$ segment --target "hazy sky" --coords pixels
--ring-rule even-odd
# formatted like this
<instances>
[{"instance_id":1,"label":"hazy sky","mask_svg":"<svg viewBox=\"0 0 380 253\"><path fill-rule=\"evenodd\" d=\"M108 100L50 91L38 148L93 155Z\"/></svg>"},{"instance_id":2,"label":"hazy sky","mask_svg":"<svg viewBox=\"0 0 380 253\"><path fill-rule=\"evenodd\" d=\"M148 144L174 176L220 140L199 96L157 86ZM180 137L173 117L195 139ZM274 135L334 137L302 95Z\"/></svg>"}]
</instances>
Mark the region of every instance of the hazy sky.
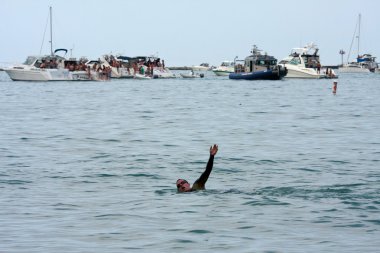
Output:
<instances>
[{"instance_id":1,"label":"hazy sky","mask_svg":"<svg viewBox=\"0 0 380 253\"><path fill-rule=\"evenodd\" d=\"M236 55L242 59L248 55L253 44L279 59L286 57L292 48L313 42L319 46L322 64L339 64L341 60L339 53L340 48L349 51L359 12L362 16L360 44L361 53L369 53L380 58L380 0L320 0L316 1L286 0L267 0L263 1L249 0L133 0L53 0L0 0L0 63L21 62L29 55L39 55L49 12L49 5L53 7L53 47L72 49L73 56L78 57L85 56L93 60L106 53L122 54L129 56L157 54L166 61L166 66L189 66L207 62L213 65L219 65L222 60L233 60ZM42 54L50 54L49 35L47 28ZM356 45L353 54L357 53Z\"/></svg>"}]
</instances>

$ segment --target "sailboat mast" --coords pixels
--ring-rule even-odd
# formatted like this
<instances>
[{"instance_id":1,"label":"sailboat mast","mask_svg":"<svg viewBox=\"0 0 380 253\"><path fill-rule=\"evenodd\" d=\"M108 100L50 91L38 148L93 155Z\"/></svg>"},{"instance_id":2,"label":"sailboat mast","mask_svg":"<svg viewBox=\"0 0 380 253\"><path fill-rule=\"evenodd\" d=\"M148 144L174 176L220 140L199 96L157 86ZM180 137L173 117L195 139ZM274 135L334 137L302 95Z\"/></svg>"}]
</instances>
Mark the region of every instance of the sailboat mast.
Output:
<instances>
[{"instance_id":1,"label":"sailboat mast","mask_svg":"<svg viewBox=\"0 0 380 253\"><path fill-rule=\"evenodd\" d=\"M53 43L52 36L53 38L52 31L52 8L50 5L50 39L51 51L51 55L53 55Z\"/></svg>"},{"instance_id":2,"label":"sailboat mast","mask_svg":"<svg viewBox=\"0 0 380 253\"><path fill-rule=\"evenodd\" d=\"M361 14L359 14L358 27L358 37L357 35L358 41L358 58L360 54L359 55L360 51L360 34L361 20Z\"/></svg>"}]
</instances>

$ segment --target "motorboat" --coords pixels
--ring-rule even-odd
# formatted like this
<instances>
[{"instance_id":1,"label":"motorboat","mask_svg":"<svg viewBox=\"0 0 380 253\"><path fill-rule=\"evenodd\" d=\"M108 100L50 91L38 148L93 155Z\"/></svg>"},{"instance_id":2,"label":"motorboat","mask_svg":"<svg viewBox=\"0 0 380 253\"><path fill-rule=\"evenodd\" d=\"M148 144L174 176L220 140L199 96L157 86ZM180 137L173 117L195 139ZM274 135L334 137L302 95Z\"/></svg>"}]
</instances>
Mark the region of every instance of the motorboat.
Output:
<instances>
[{"instance_id":1,"label":"motorboat","mask_svg":"<svg viewBox=\"0 0 380 253\"><path fill-rule=\"evenodd\" d=\"M181 77L184 78L203 78L204 76L204 74L202 73L198 74L200 73L195 73L193 70L189 73L180 73Z\"/></svg>"},{"instance_id":2,"label":"motorboat","mask_svg":"<svg viewBox=\"0 0 380 253\"><path fill-rule=\"evenodd\" d=\"M102 55L96 62L101 66L109 67L111 70L111 78L134 78L134 74L135 68L132 68L132 66L129 61L132 58L123 56L116 57L112 55Z\"/></svg>"},{"instance_id":3,"label":"motorboat","mask_svg":"<svg viewBox=\"0 0 380 253\"><path fill-rule=\"evenodd\" d=\"M285 78L309 78L311 79L328 78L338 77L333 70L324 68L321 67L320 58L318 54L319 49L317 47L314 43L310 43L305 46L301 48L293 48L289 56L281 60L279 64L286 67L288 72Z\"/></svg>"},{"instance_id":4,"label":"motorboat","mask_svg":"<svg viewBox=\"0 0 380 253\"><path fill-rule=\"evenodd\" d=\"M376 57L374 57L370 54L366 54L360 55L360 34L361 18L361 14L359 14L358 19L353 36L349 52L347 56L347 63L341 65L343 66L339 67L339 72L344 73L364 73L375 72L378 67L379 69L379 64L375 62ZM357 55L356 62L353 61L349 62L351 50L353 45L354 38L357 38Z\"/></svg>"},{"instance_id":5,"label":"motorboat","mask_svg":"<svg viewBox=\"0 0 380 253\"><path fill-rule=\"evenodd\" d=\"M164 67L166 68L160 67L154 67L153 70L153 78L165 78L163 79L170 78L176 78L175 74L168 69L170 68Z\"/></svg>"},{"instance_id":6,"label":"motorboat","mask_svg":"<svg viewBox=\"0 0 380 253\"><path fill-rule=\"evenodd\" d=\"M73 81L98 80L98 74L85 66L84 62L73 59L65 59L65 58L55 54L51 55L39 56L29 56L23 64L19 64L5 69L4 70L9 76L12 80L17 81ZM60 50L67 50L65 49L56 49L55 53Z\"/></svg>"},{"instance_id":7,"label":"motorboat","mask_svg":"<svg viewBox=\"0 0 380 253\"><path fill-rule=\"evenodd\" d=\"M194 71L207 71L211 68L210 67L208 63L202 63L199 65L194 65L190 68Z\"/></svg>"},{"instance_id":8,"label":"motorboat","mask_svg":"<svg viewBox=\"0 0 380 253\"><path fill-rule=\"evenodd\" d=\"M168 68L164 66L164 61L161 61L161 59L153 56L138 56L134 57L124 56L103 55L99 60L101 65L107 66L111 68L112 72L111 73L111 78L135 78L136 74L141 73L146 76L150 76L152 78L176 78L175 74L168 69Z\"/></svg>"},{"instance_id":9,"label":"motorboat","mask_svg":"<svg viewBox=\"0 0 380 253\"><path fill-rule=\"evenodd\" d=\"M229 79L242 80L279 80L283 78L287 73L287 69L282 66L277 64L277 59L272 56L266 54L261 54L261 50L258 49L256 45L254 45L250 56L246 57L245 60L235 60L234 67L234 73L229 73Z\"/></svg>"},{"instance_id":10,"label":"motorboat","mask_svg":"<svg viewBox=\"0 0 380 253\"><path fill-rule=\"evenodd\" d=\"M229 74L234 72L234 62L232 61L223 61L220 66L219 66L211 71L213 71L215 75L220 76L228 76Z\"/></svg>"}]
</instances>

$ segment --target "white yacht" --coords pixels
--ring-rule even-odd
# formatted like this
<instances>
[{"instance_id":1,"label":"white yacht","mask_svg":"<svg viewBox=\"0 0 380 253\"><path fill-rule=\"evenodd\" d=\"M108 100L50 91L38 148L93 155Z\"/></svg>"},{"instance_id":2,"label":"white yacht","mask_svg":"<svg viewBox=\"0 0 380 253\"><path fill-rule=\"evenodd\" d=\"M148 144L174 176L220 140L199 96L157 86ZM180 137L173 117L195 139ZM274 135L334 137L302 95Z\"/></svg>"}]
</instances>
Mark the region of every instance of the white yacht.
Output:
<instances>
[{"instance_id":1,"label":"white yacht","mask_svg":"<svg viewBox=\"0 0 380 253\"><path fill-rule=\"evenodd\" d=\"M313 43L308 43L305 47L299 48L293 48L289 56L281 60L279 64L287 68L288 73L284 78L308 78L315 79L332 77L336 77L335 72L331 69L327 70L321 68L320 58L318 54L318 50L317 46Z\"/></svg>"},{"instance_id":2,"label":"white yacht","mask_svg":"<svg viewBox=\"0 0 380 253\"><path fill-rule=\"evenodd\" d=\"M194 71L207 71L211 68L210 67L208 63L202 63L199 65L194 65L190 68Z\"/></svg>"},{"instance_id":3,"label":"white yacht","mask_svg":"<svg viewBox=\"0 0 380 253\"><path fill-rule=\"evenodd\" d=\"M19 64L5 69L4 70L9 76L12 80L17 81L74 81L81 80L79 81L90 80L98 80L98 77L96 73L90 70L86 69L80 69L76 68L79 63L75 60L67 60L60 56L52 54L54 55L38 56L29 56L23 64ZM69 66L74 67L70 70Z\"/></svg>"},{"instance_id":4,"label":"white yacht","mask_svg":"<svg viewBox=\"0 0 380 253\"><path fill-rule=\"evenodd\" d=\"M234 62L232 61L223 61L220 66L219 66L211 71L213 71L215 75L220 76L229 76L230 73L234 73Z\"/></svg>"},{"instance_id":5,"label":"white yacht","mask_svg":"<svg viewBox=\"0 0 380 253\"><path fill-rule=\"evenodd\" d=\"M355 37L356 39L357 37L357 55L356 62L349 62L350 55L353 43L352 43L351 44L349 52L347 58L347 63L342 65L343 66L339 67L339 72L344 73L364 73L375 72L378 67L379 67L375 60L377 58L375 57L374 57L370 54L366 54L360 55L360 34L361 18L361 14L359 14L358 19L353 36L352 42L353 42Z\"/></svg>"}]
</instances>

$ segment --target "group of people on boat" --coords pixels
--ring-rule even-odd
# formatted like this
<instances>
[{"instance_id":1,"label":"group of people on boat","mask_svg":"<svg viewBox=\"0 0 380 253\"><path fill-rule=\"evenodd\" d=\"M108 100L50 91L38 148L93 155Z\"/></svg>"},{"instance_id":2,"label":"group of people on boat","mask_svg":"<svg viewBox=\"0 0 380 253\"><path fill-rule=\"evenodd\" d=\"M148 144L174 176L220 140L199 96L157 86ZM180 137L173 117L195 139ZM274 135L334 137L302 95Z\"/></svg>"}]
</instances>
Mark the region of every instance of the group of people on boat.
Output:
<instances>
[{"instance_id":1,"label":"group of people on boat","mask_svg":"<svg viewBox=\"0 0 380 253\"><path fill-rule=\"evenodd\" d=\"M165 69L165 63L163 59L152 57L116 57L112 55L106 55L102 58L113 68L116 68L116 71L119 72L119 69L122 68L126 70L129 75L135 75L137 74L149 76L153 76L154 69L161 69L161 70Z\"/></svg>"},{"instance_id":2,"label":"group of people on boat","mask_svg":"<svg viewBox=\"0 0 380 253\"><path fill-rule=\"evenodd\" d=\"M108 80L111 78L111 74L112 70L110 66L107 66L95 63L92 67L92 71L96 72L99 79L102 80ZM91 67L89 66L87 66L87 71L90 76L91 74Z\"/></svg>"}]
</instances>

